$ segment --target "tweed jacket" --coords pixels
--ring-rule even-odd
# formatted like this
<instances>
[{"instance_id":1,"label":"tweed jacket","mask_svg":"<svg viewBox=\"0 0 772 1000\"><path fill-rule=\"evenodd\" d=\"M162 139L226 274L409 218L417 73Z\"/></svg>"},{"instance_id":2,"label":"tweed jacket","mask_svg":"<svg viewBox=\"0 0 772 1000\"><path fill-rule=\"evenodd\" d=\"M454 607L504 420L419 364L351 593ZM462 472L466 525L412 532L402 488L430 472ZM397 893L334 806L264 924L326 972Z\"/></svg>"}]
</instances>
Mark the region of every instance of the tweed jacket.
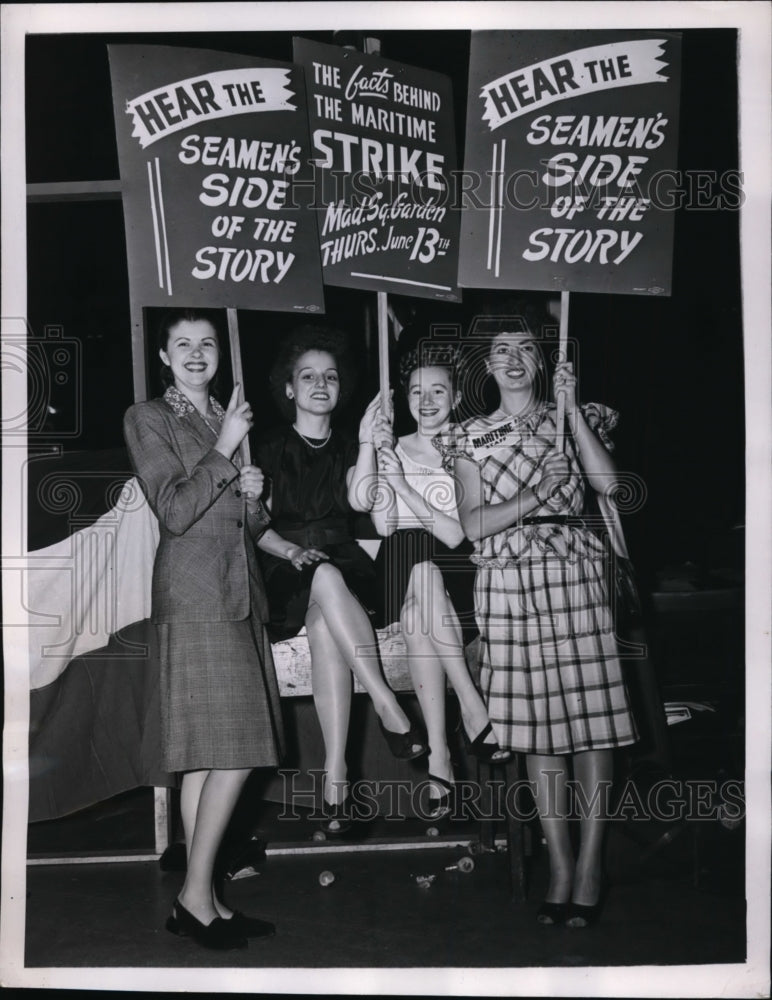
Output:
<instances>
[{"instance_id":1,"label":"tweed jacket","mask_svg":"<svg viewBox=\"0 0 772 1000\"><path fill-rule=\"evenodd\" d=\"M197 621L233 621L246 619L251 609L258 621L266 622L269 609L253 543L269 524L266 512L249 514L239 487L238 468L213 448L212 432L197 412L179 416L163 398L132 405L124 417L124 433L131 461L149 504L159 522L159 544L154 563L152 586L152 620L159 623Z\"/></svg>"}]
</instances>

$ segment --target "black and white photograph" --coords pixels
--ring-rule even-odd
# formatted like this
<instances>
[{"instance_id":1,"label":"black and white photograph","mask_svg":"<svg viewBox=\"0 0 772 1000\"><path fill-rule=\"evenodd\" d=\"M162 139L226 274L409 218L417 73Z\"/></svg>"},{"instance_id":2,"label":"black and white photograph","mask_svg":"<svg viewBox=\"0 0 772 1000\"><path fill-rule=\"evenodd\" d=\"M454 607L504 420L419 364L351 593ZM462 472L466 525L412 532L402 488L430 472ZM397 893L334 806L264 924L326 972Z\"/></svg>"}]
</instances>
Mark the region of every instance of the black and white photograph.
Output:
<instances>
[{"instance_id":1,"label":"black and white photograph","mask_svg":"<svg viewBox=\"0 0 772 1000\"><path fill-rule=\"evenodd\" d=\"M1 63L3 776L0 986L78 991L446 996L755 997L770 996L772 510L772 7L756 3L683 2L0 4Z\"/></svg>"}]
</instances>

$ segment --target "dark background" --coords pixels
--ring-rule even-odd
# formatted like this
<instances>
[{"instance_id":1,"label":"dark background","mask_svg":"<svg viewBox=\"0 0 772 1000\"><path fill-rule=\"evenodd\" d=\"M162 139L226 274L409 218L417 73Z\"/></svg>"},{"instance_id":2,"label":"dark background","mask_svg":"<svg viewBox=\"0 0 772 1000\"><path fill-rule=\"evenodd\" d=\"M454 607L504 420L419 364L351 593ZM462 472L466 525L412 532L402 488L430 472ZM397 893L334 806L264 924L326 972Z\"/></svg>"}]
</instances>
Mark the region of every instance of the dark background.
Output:
<instances>
[{"instance_id":1,"label":"dark background","mask_svg":"<svg viewBox=\"0 0 772 1000\"><path fill-rule=\"evenodd\" d=\"M570 336L578 342L581 399L602 401L622 412L616 436L618 465L642 478L648 491L644 506L624 519L629 543L642 580L653 587L669 575L687 577L701 585L742 580L744 501L744 401L738 198L720 207L722 176L738 169L736 31L691 29L683 31L679 163L685 190L695 195L696 174L703 176L702 195L676 211L672 296L667 297L571 294ZM28 211L28 316L33 337L45 343L47 324L61 327L63 337L78 340L83 367L60 385L51 380L50 403L56 411L30 442L62 449L58 464L79 468L126 467L121 430L123 412L133 401L128 288L122 210L119 200L30 203ZM27 182L113 180L119 177L106 44L123 42L205 47L287 61L292 60L292 33L241 33L30 36L26 46ZM381 32L382 56L451 75L455 100L459 168L462 164L470 34L466 31L399 32ZM239 317L246 388L260 428L278 420L266 389L266 371L280 336L298 318L286 313L240 312ZM375 293L327 287L325 319L350 331L361 352L363 377L349 411L351 420L377 387L375 351L367 351L367 326L375 334ZM465 289L462 305L435 305L393 296L394 307L404 316L414 305L426 320L459 324L465 329L489 293ZM36 503L34 482L51 458L31 463L29 542L32 550L62 537L61 514ZM100 498L86 498L78 517L101 515ZM333 44L333 32L314 32L303 36ZM77 435L67 436L76 410L81 416Z\"/></svg>"}]
</instances>

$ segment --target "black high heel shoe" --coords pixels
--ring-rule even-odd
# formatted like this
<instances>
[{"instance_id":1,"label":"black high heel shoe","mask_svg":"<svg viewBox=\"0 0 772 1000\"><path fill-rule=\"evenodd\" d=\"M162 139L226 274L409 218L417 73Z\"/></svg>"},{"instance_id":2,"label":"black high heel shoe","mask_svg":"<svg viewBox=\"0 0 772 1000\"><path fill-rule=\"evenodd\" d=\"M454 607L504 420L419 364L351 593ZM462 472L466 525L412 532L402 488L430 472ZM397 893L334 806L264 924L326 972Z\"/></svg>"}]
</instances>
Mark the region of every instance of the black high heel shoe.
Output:
<instances>
[{"instance_id":1,"label":"black high heel shoe","mask_svg":"<svg viewBox=\"0 0 772 1000\"><path fill-rule=\"evenodd\" d=\"M318 826L323 832L329 836L337 836L341 835L349 830L352 824L351 816L348 810L348 797L341 803L333 805L323 800L323 807L324 817Z\"/></svg>"},{"instance_id":2,"label":"black high heel shoe","mask_svg":"<svg viewBox=\"0 0 772 1000\"><path fill-rule=\"evenodd\" d=\"M379 726L392 754L398 759L409 760L415 759L424 755L428 752L428 745L424 743L416 726L412 723L407 733L395 733L387 729L379 717Z\"/></svg>"},{"instance_id":3,"label":"black high heel shoe","mask_svg":"<svg viewBox=\"0 0 772 1000\"><path fill-rule=\"evenodd\" d=\"M241 927L234 923L233 919L226 920L217 916L210 924L206 925L197 920L177 899L173 905L172 913L166 922L166 929L177 936L190 937L198 943L207 948L219 950L241 949L247 947L247 939Z\"/></svg>"},{"instance_id":4,"label":"black high heel shoe","mask_svg":"<svg viewBox=\"0 0 772 1000\"><path fill-rule=\"evenodd\" d=\"M435 823L446 819L452 811L452 803L455 787L450 781L430 773L427 778L432 782L446 789L440 797L430 797L428 800L429 812L428 819Z\"/></svg>"},{"instance_id":5,"label":"black high heel shoe","mask_svg":"<svg viewBox=\"0 0 772 1000\"><path fill-rule=\"evenodd\" d=\"M566 920L566 926L573 928L583 928L588 927L594 924L599 920L605 901L607 889L606 885L602 885L598 900L593 904L580 904L572 901L568 905Z\"/></svg>"},{"instance_id":6,"label":"black high heel shoe","mask_svg":"<svg viewBox=\"0 0 772 1000\"><path fill-rule=\"evenodd\" d=\"M563 924L566 920L570 903L557 903L544 901L540 906L537 912L537 922L546 925L556 925Z\"/></svg>"},{"instance_id":7,"label":"black high heel shoe","mask_svg":"<svg viewBox=\"0 0 772 1000\"><path fill-rule=\"evenodd\" d=\"M512 751L501 748L497 741L491 742L486 742L486 737L492 733L492 726L489 722L474 740L470 741L465 731L463 735L467 752L488 763L505 763L512 758Z\"/></svg>"}]
</instances>

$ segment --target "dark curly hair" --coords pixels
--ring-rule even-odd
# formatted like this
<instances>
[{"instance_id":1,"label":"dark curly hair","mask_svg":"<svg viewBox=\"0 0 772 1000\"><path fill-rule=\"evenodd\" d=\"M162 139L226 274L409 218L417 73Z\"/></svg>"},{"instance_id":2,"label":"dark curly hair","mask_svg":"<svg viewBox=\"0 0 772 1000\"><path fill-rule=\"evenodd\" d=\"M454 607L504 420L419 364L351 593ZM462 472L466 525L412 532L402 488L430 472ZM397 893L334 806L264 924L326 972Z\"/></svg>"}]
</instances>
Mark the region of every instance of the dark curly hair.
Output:
<instances>
[{"instance_id":1,"label":"dark curly hair","mask_svg":"<svg viewBox=\"0 0 772 1000\"><path fill-rule=\"evenodd\" d=\"M222 341L218 327L217 316L213 311L202 309L180 308L165 311L159 324L156 337L156 344L157 350L167 350L168 344L172 329L180 323L185 321L190 322L207 321L212 327L222 354ZM170 366L161 361L160 379L164 390L175 383ZM216 398L219 394L219 370L210 384L210 392Z\"/></svg>"},{"instance_id":2,"label":"dark curly hair","mask_svg":"<svg viewBox=\"0 0 772 1000\"><path fill-rule=\"evenodd\" d=\"M492 379L487 370L486 361L494 340L500 333L526 333L531 335L537 344L541 359L541 376L536 390L542 398L546 395L548 386L546 361L554 361L548 339L551 332L557 334L558 323L550 314L542 297L524 295L509 297L485 304L472 322L466 339L464 397L473 413L486 410L486 404L496 405L491 396ZM557 347L557 335L554 342Z\"/></svg>"},{"instance_id":3,"label":"dark curly hair","mask_svg":"<svg viewBox=\"0 0 772 1000\"><path fill-rule=\"evenodd\" d=\"M438 367L447 370L450 376L451 386L454 393L459 390L461 359L460 348L458 344L443 343L439 341L422 340L412 349L402 355L399 362L399 369L400 381L403 391L407 394L411 375L418 369L428 367Z\"/></svg>"},{"instance_id":4,"label":"dark curly hair","mask_svg":"<svg viewBox=\"0 0 772 1000\"><path fill-rule=\"evenodd\" d=\"M306 324L290 331L281 345L271 370L269 381L273 398L279 410L286 419L293 419L295 414L295 405L286 395L286 385L291 381L297 362L302 355L311 350L322 351L330 354L336 362L340 383L339 397L337 407L342 408L348 401L354 389L354 372L349 341L345 333L335 328Z\"/></svg>"}]
</instances>

